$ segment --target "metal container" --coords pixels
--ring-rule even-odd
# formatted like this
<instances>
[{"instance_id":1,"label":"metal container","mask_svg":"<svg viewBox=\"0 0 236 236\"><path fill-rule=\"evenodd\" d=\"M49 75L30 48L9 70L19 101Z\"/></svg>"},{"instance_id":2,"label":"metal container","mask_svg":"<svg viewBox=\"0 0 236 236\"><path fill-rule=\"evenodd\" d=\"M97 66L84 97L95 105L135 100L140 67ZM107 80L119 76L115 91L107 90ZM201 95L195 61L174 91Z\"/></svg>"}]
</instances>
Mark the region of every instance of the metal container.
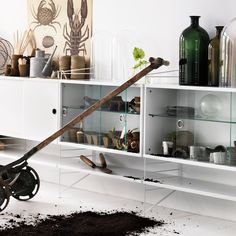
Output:
<instances>
[{"instance_id":1,"label":"metal container","mask_svg":"<svg viewBox=\"0 0 236 236\"><path fill-rule=\"evenodd\" d=\"M229 24L225 26L221 34L220 45L220 86L223 87L236 87L236 18L233 18Z\"/></svg>"},{"instance_id":2,"label":"metal container","mask_svg":"<svg viewBox=\"0 0 236 236\"><path fill-rule=\"evenodd\" d=\"M42 71L46 63L47 59L46 59L43 57L34 57L30 59L30 77L45 77L42 75Z\"/></svg>"}]
</instances>

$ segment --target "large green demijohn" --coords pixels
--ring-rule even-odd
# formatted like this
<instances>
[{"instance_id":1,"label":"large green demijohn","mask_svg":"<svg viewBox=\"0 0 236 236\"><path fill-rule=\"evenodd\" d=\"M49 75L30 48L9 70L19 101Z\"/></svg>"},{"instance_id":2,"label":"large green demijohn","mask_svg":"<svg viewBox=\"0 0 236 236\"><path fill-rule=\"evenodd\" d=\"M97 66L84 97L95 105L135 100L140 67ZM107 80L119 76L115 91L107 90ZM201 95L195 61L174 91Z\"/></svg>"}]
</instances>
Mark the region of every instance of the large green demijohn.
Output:
<instances>
[{"instance_id":1,"label":"large green demijohn","mask_svg":"<svg viewBox=\"0 0 236 236\"><path fill-rule=\"evenodd\" d=\"M199 26L199 20L200 16L190 16L191 20L191 25L183 31L180 37L179 42L179 85L184 85L207 86L208 82L208 52L209 36L207 32L203 28Z\"/></svg>"}]
</instances>

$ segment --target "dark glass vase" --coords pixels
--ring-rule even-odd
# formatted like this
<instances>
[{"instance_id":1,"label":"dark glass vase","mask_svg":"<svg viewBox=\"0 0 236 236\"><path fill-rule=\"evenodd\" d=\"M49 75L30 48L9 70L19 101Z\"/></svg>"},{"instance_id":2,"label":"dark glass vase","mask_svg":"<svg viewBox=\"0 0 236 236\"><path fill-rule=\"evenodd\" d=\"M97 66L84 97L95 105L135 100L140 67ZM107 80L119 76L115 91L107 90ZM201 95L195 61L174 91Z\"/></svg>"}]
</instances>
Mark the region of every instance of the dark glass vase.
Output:
<instances>
[{"instance_id":1,"label":"dark glass vase","mask_svg":"<svg viewBox=\"0 0 236 236\"><path fill-rule=\"evenodd\" d=\"M221 32L223 28L223 26L216 26L216 36L210 40L210 42L208 48L208 58L209 62L208 79L208 85L211 86L219 86L219 77L220 59L220 40Z\"/></svg>"},{"instance_id":2,"label":"dark glass vase","mask_svg":"<svg viewBox=\"0 0 236 236\"><path fill-rule=\"evenodd\" d=\"M203 28L199 26L199 20L200 16L190 16L191 20L191 25L183 31L180 37L179 44L179 85L186 85L207 86L208 84L208 51L209 37L207 32Z\"/></svg>"}]
</instances>

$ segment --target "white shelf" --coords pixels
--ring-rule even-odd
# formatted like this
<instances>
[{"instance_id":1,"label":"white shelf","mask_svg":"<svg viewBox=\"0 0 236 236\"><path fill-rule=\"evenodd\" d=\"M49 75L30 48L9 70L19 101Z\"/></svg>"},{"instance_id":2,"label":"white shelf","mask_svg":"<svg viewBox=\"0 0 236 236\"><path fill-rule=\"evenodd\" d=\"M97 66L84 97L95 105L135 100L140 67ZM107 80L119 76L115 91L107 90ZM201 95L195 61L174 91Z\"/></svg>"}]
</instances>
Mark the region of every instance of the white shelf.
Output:
<instances>
[{"instance_id":1,"label":"white shelf","mask_svg":"<svg viewBox=\"0 0 236 236\"><path fill-rule=\"evenodd\" d=\"M217 92L236 92L236 88L222 87L217 87L199 86L185 86L177 84L170 84L158 83L154 83L152 84L146 84L145 87L148 88L152 89L153 88L168 89L185 90L200 91Z\"/></svg>"},{"instance_id":2,"label":"white shelf","mask_svg":"<svg viewBox=\"0 0 236 236\"><path fill-rule=\"evenodd\" d=\"M39 152L34 155L28 160L29 164L36 164L43 165L51 167L58 167L59 161L59 156L54 155L50 155L42 153ZM19 159L27 152L19 149L9 149L11 150L6 150L0 151L0 155L1 165L5 165Z\"/></svg>"},{"instance_id":3,"label":"white shelf","mask_svg":"<svg viewBox=\"0 0 236 236\"><path fill-rule=\"evenodd\" d=\"M125 156L142 157L141 153L136 153L128 152L120 150L106 148L104 147L100 147L95 145L83 144L67 142L62 142L62 141L58 143L61 144L63 146L71 147L79 149L89 149L91 150L100 152L113 154L117 154Z\"/></svg>"},{"instance_id":4,"label":"white shelf","mask_svg":"<svg viewBox=\"0 0 236 236\"><path fill-rule=\"evenodd\" d=\"M44 83L47 82L52 82L62 84L62 83L67 84L75 84L88 85L92 85L111 86L119 86L123 84L124 82L111 81L101 80L90 79L86 80L81 80L63 79L59 79L41 78L37 78L23 77L11 76L7 76L1 75L0 78L0 80L11 81L9 80L20 81L26 81L24 80L31 81L36 81ZM139 87L143 86L143 84L135 83L135 84L130 87Z\"/></svg>"},{"instance_id":5,"label":"white shelf","mask_svg":"<svg viewBox=\"0 0 236 236\"><path fill-rule=\"evenodd\" d=\"M236 166L219 165L217 164L206 162L197 161L186 159L175 158L167 157L156 156L148 154L144 154L144 158L153 159L153 160L162 161L177 163L187 165L197 166L207 168L222 170L231 171L236 172Z\"/></svg>"},{"instance_id":6,"label":"white shelf","mask_svg":"<svg viewBox=\"0 0 236 236\"><path fill-rule=\"evenodd\" d=\"M160 178L154 178L160 181L160 183L154 183L149 181L145 181L143 182L147 185L168 189L179 191L204 196L225 200L236 201L236 186L227 185L225 184L221 184L199 180L188 178L178 177L174 177L169 175L165 175L161 174Z\"/></svg>"},{"instance_id":7,"label":"white shelf","mask_svg":"<svg viewBox=\"0 0 236 236\"><path fill-rule=\"evenodd\" d=\"M79 158L63 158L60 164L61 169L72 171L76 171L85 173L93 175L102 176L110 178L114 178L135 183L144 183L147 185L173 190L194 194L205 196L232 201L236 201L236 186L221 184L188 178L185 178L162 174L158 174L155 178L151 177L154 181L156 180L161 182L142 181L144 172L141 170L126 168L121 168L113 166L108 166L108 168L112 170L112 174L107 174L96 168L94 169L85 165ZM146 172L146 175L152 174L153 172L150 173ZM132 179L131 177L139 178L141 179ZM124 176L130 176L129 178Z\"/></svg>"},{"instance_id":8,"label":"white shelf","mask_svg":"<svg viewBox=\"0 0 236 236\"><path fill-rule=\"evenodd\" d=\"M38 153L33 156L29 159L29 163L43 165L60 168L67 171L76 171L98 176L118 179L123 181L127 181L135 183L144 183L147 185L156 187L161 188L169 189L194 194L205 196L232 201L236 201L236 186L232 186L188 178L179 177L168 175L162 174L156 175L153 179L161 182L156 183L148 181L143 181L144 171L135 169L112 166L107 167L112 170L112 174L107 174L96 168L94 169L86 165L78 158L73 158L65 157L60 160L58 156L48 155ZM9 163L20 158L24 153L24 151L14 150L9 150L0 152L1 160L1 164L4 165ZM124 176L131 176L135 178L141 178L139 179L133 179ZM148 171L145 175L149 176Z\"/></svg>"},{"instance_id":9,"label":"white shelf","mask_svg":"<svg viewBox=\"0 0 236 236\"><path fill-rule=\"evenodd\" d=\"M63 79L59 79L60 83L70 84L74 84L89 85L96 85L100 86L98 85L105 86L119 86L123 84L125 82L110 81L96 80L92 79L88 80L72 80L68 79L68 80ZM140 87L143 85L141 84L135 83L135 84L130 87Z\"/></svg>"},{"instance_id":10,"label":"white shelf","mask_svg":"<svg viewBox=\"0 0 236 236\"><path fill-rule=\"evenodd\" d=\"M112 170L112 174L107 174L103 172L96 168L94 169L88 166L81 161L79 157L74 158L66 157L61 157L53 155L43 154L39 152L31 157L28 162L31 164L36 164L43 165L55 168L60 168L66 171L76 171L85 173L93 175L102 176L112 178L120 179L120 180L132 182L134 180L123 176L137 176L141 179L135 181L138 183L142 183L142 181L144 174L143 170L137 170L128 168L124 168L113 166L107 166ZM0 152L1 165L5 165L10 163L18 159L23 156L25 152L21 150L13 149L15 150L5 150Z\"/></svg>"},{"instance_id":11,"label":"white shelf","mask_svg":"<svg viewBox=\"0 0 236 236\"><path fill-rule=\"evenodd\" d=\"M135 169L119 167L111 165L107 167L111 170L112 170L112 174L107 174L103 172L97 168L91 168L81 161L79 157L77 158L71 158L66 157L62 158L60 163L59 166L61 169L69 171L76 171L85 173L93 175L101 176L123 180L133 182L132 178L123 177L126 176L135 176L141 179L139 180L134 180L138 183L142 183L142 181L144 174L143 170L139 170Z\"/></svg>"}]
</instances>

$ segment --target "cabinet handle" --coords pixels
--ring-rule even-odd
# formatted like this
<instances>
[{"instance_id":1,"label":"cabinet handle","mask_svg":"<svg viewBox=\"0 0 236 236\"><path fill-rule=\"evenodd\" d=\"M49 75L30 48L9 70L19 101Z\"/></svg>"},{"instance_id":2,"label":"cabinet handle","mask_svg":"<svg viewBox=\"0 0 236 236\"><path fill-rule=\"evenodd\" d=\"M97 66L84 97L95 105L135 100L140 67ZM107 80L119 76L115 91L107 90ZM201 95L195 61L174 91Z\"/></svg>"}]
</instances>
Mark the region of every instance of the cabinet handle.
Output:
<instances>
[{"instance_id":1,"label":"cabinet handle","mask_svg":"<svg viewBox=\"0 0 236 236\"><path fill-rule=\"evenodd\" d=\"M184 127L184 121L182 120L178 120L177 123L178 128L181 129Z\"/></svg>"},{"instance_id":2,"label":"cabinet handle","mask_svg":"<svg viewBox=\"0 0 236 236\"><path fill-rule=\"evenodd\" d=\"M52 109L52 113L55 114L57 113L57 111L54 107L54 109Z\"/></svg>"}]
</instances>

